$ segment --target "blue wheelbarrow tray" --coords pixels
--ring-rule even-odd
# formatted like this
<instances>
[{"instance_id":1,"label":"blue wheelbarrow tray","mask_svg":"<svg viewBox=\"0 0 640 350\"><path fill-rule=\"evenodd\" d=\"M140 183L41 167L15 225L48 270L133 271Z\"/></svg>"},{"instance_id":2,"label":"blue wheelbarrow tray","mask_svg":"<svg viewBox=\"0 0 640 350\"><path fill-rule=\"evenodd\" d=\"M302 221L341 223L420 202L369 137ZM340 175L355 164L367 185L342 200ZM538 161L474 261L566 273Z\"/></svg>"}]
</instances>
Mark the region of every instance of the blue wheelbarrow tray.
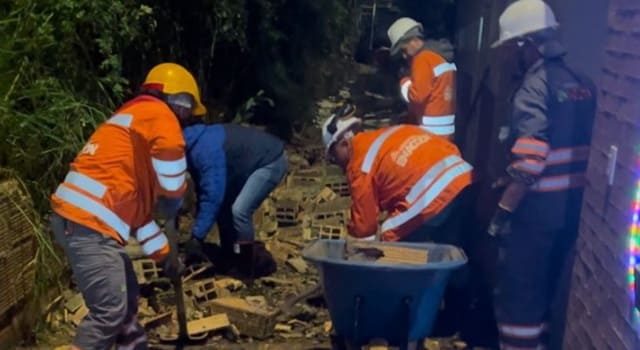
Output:
<instances>
[{"instance_id":1,"label":"blue wheelbarrow tray","mask_svg":"<svg viewBox=\"0 0 640 350\"><path fill-rule=\"evenodd\" d=\"M335 331L351 345L360 346L368 344L371 339L383 338L392 346L405 346L410 342L422 340L429 335L436 317L447 282L452 271L467 263L467 258L461 249L452 245L404 243L383 243L381 244L428 250L428 261L423 265L393 264L365 261L348 261L343 258L345 240L317 240L304 249L303 257L317 266L320 276L326 301Z\"/></svg>"}]
</instances>

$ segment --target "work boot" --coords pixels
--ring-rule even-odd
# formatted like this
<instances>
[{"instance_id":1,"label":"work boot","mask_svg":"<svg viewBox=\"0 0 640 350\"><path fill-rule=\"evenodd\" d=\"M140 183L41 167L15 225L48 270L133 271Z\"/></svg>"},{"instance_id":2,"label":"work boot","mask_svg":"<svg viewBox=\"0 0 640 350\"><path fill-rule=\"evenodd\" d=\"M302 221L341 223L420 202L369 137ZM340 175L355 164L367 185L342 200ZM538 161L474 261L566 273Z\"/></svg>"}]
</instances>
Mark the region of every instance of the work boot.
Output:
<instances>
[{"instance_id":1,"label":"work boot","mask_svg":"<svg viewBox=\"0 0 640 350\"><path fill-rule=\"evenodd\" d=\"M237 271L242 278L250 281L273 274L277 268L276 262L270 252L268 252L264 243L260 241L255 241L251 242L238 243L239 248L236 252L237 256L237 263L236 265Z\"/></svg>"}]
</instances>

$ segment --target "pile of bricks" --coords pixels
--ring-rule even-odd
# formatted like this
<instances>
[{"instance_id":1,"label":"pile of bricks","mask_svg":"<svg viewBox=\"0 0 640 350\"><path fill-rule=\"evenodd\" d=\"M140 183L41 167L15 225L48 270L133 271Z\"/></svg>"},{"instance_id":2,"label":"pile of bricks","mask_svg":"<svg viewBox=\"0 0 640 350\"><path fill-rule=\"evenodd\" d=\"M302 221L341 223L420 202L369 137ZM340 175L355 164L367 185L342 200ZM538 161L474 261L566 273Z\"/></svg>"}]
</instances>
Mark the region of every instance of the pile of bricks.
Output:
<instances>
[{"instance_id":1,"label":"pile of bricks","mask_svg":"<svg viewBox=\"0 0 640 350\"><path fill-rule=\"evenodd\" d=\"M289 175L283 186L274 191L273 196L275 204L275 218L280 226L287 226L300 225L305 240L322 239L337 239L344 238L346 234L346 225L349 219L351 202L349 195L349 187L345 177L339 168L321 165L314 167L296 170Z\"/></svg>"}]
</instances>

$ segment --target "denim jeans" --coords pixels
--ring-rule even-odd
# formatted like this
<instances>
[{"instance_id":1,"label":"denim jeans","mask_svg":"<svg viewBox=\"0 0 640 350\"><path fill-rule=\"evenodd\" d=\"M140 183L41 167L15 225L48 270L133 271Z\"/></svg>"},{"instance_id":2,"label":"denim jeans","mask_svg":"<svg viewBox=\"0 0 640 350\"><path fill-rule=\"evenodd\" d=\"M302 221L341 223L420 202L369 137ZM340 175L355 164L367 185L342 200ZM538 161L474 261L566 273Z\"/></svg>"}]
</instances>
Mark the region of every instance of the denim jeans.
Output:
<instances>
[{"instance_id":1,"label":"denim jeans","mask_svg":"<svg viewBox=\"0 0 640 350\"><path fill-rule=\"evenodd\" d=\"M255 240L255 232L253 222L253 213L284 178L288 169L288 164L286 154L284 153L274 161L256 170L250 175L237 196L233 201L231 205L225 204L221 210L218 222L220 230L221 245L223 249L230 249L235 242L249 242Z\"/></svg>"}]
</instances>

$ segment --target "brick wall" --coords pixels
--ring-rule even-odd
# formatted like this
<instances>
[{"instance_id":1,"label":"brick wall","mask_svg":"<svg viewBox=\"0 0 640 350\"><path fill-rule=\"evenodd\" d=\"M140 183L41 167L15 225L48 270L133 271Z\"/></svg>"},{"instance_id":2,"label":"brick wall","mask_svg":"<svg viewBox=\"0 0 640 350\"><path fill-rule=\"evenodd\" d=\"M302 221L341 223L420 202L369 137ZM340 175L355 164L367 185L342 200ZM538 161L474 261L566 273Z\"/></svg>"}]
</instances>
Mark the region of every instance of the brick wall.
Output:
<instances>
[{"instance_id":1,"label":"brick wall","mask_svg":"<svg viewBox=\"0 0 640 350\"><path fill-rule=\"evenodd\" d=\"M596 81L599 85L599 104L588 176L590 184L586 191L579 239L577 243L577 255L573 271L564 349L586 350L590 349L635 350L640 349L640 326L633 318L633 311L627 285L627 245L635 183L640 175L637 164L640 154L640 2L631 0L611 0L609 8L609 23L602 74ZM617 145L619 149L615 183L608 192L605 171L609 145Z\"/></svg>"}]
</instances>

